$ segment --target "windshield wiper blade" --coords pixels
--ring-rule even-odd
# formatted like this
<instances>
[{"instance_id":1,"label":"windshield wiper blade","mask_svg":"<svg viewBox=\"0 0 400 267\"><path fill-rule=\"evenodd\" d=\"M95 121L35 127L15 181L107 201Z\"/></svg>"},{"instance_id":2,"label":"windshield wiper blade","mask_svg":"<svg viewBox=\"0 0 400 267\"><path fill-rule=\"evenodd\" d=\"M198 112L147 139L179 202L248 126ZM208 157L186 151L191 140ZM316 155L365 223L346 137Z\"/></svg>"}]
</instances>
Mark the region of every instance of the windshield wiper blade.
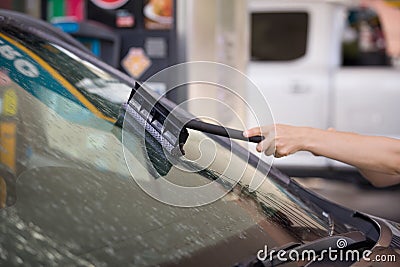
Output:
<instances>
[{"instance_id":1,"label":"windshield wiper blade","mask_svg":"<svg viewBox=\"0 0 400 267\"><path fill-rule=\"evenodd\" d=\"M300 243L289 243L281 247L270 249L271 253L266 253L269 255L262 255L262 261L257 257L253 257L247 262L234 265L234 267L265 267L278 266L282 264L285 264L291 261L287 256L295 251L296 251L295 255L301 255L306 251L314 251L317 259L325 251L329 249L338 251L341 250L357 249L372 245L370 240L367 239L363 233L356 231L354 232L349 232L344 234L326 237L302 244ZM281 253L285 253L286 257L278 256Z\"/></svg>"},{"instance_id":2,"label":"windshield wiper blade","mask_svg":"<svg viewBox=\"0 0 400 267\"><path fill-rule=\"evenodd\" d=\"M127 103L123 105L125 116L129 115L141 124L167 151L173 155L178 156L184 155L183 146L188 138L188 133L187 128L215 135L251 142L258 143L265 138L262 136L255 136L247 138L243 136L243 131L205 122L193 117L189 118L182 117L172 112L175 107L170 107L159 101L155 101L149 92L138 83L136 82L135 86L132 90L131 94Z\"/></svg>"},{"instance_id":3,"label":"windshield wiper blade","mask_svg":"<svg viewBox=\"0 0 400 267\"><path fill-rule=\"evenodd\" d=\"M247 138L242 135L243 131L203 122L189 114L180 111L174 112L177 107L166 99L162 98L158 99L152 93L137 82L136 82L127 102L122 105L121 107L116 126L123 128L127 132L133 132L142 137L145 142L145 147L151 149L146 149L150 160L154 168L160 176L166 176L173 165L168 159L177 159L185 155L184 146L189 136L189 129L200 131L207 134L211 134L251 142L259 142L263 140L264 136L255 136ZM159 152L152 155L151 151Z\"/></svg>"}]
</instances>

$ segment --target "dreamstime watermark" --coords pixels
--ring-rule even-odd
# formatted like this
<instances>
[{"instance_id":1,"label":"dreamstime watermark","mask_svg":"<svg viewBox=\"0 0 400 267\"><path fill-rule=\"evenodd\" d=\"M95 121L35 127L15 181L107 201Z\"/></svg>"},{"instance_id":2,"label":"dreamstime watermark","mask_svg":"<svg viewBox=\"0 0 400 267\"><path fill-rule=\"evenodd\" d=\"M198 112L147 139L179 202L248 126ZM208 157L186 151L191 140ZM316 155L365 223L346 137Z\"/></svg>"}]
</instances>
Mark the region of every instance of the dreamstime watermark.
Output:
<instances>
[{"instance_id":1,"label":"dreamstime watermark","mask_svg":"<svg viewBox=\"0 0 400 267\"><path fill-rule=\"evenodd\" d=\"M256 190L264 181L267 177L273 158L262 155L264 162L260 161L256 164L263 164L263 175L255 175L258 165L251 171L247 170L250 154L241 155L241 159L230 149L223 148L221 144L210 138L198 132L189 132L189 138L184 147L187 154L178 158L170 155L171 145L164 140L158 140L162 147L163 153L154 154L146 145L136 145L131 131L141 131L140 135L143 139L143 143L154 125L131 126L134 124L125 121L133 119L125 116L122 136L125 160L132 177L142 190L155 199L170 205L184 207L192 207L205 205L214 202L230 192L233 187L245 177L250 191ZM186 110L190 106L200 106L193 118L206 120L212 123L225 127L228 121L237 121L235 128L243 130L263 124L274 124L273 117L266 99L258 88L245 74L227 65L211 62L189 62L170 67L163 70L148 79L137 90L136 94L140 94L142 90L147 90L160 81L168 81L166 90L162 96L154 95L154 99L147 99L147 113L140 111L148 117L140 120L139 125L153 120L151 110L164 96L173 94L178 95L183 92L188 95L188 88L194 94L171 110L162 127L164 132L168 133L168 122L171 117L179 117L183 121L179 127L183 128L188 119L182 116L180 109ZM143 156L142 161L153 177L144 177L143 172L138 171L137 157ZM212 173L216 175L206 183L193 175ZM173 168L174 177L167 176ZM262 113L255 109L262 107ZM179 183L177 177L184 178ZM256 116L262 114L262 118ZM243 112L239 115L241 108Z\"/></svg>"},{"instance_id":2,"label":"dreamstime watermark","mask_svg":"<svg viewBox=\"0 0 400 267\"><path fill-rule=\"evenodd\" d=\"M346 239L339 238L336 243L336 248L329 247L319 251L308 249L277 250L273 249L269 250L266 244L263 249L260 249L257 253L257 259L264 262L267 261L273 262L275 260L282 262L297 262L301 261L308 262L320 262L325 261L338 262L336 261L345 262L357 262L361 261L370 262L396 262L396 255L392 254L388 254L373 255L372 250L361 250L363 251L349 249L345 249L348 244Z\"/></svg>"}]
</instances>

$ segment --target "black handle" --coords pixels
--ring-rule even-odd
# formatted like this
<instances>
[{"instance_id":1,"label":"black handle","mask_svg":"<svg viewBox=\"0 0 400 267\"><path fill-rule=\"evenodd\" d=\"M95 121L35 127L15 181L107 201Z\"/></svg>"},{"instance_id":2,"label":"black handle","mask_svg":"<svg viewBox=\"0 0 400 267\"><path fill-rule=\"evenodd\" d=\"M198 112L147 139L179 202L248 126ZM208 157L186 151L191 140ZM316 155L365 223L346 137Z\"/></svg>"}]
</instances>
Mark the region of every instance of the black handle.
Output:
<instances>
[{"instance_id":1,"label":"black handle","mask_svg":"<svg viewBox=\"0 0 400 267\"><path fill-rule=\"evenodd\" d=\"M244 137L243 135L243 131L208 123L202 121L196 120L191 120L187 122L185 126L188 128L212 134L240 140L256 143L258 143L265 139L264 136L255 136L248 138Z\"/></svg>"}]
</instances>

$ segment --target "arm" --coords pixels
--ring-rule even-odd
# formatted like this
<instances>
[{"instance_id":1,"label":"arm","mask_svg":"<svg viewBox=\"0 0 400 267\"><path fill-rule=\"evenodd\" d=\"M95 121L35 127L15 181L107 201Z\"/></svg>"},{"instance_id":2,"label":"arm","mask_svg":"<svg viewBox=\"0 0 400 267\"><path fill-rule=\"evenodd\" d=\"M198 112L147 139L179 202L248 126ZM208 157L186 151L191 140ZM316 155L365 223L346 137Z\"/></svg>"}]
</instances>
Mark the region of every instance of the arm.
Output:
<instances>
[{"instance_id":1,"label":"arm","mask_svg":"<svg viewBox=\"0 0 400 267\"><path fill-rule=\"evenodd\" d=\"M364 175L375 185L385 186L396 182L400 182L400 146L400 140L384 137L359 135L359 134L318 129L307 127L300 127L285 125L276 125L274 126L267 126L250 129L244 132L245 136L263 135L266 137L264 141L260 142L257 147L258 152L264 151L268 155L275 154L276 158L289 155L299 151L308 151L316 155L323 156L343 162L352 165L361 170ZM382 177L386 175L391 177L384 181Z\"/></svg>"},{"instance_id":2,"label":"arm","mask_svg":"<svg viewBox=\"0 0 400 267\"><path fill-rule=\"evenodd\" d=\"M360 168L360 173L367 179L376 187L382 187L394 185L400 183L400 175L391 175L369 170L361 169Z\"/></svg>"}]
</instances>

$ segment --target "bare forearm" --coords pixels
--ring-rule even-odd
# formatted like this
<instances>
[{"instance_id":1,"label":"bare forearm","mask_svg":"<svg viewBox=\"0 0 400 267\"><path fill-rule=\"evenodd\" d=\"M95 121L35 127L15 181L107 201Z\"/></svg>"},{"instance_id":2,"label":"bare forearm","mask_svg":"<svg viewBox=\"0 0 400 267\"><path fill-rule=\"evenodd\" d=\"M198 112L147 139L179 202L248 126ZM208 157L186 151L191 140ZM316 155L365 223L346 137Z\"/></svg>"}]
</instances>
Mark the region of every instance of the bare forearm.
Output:
<instances>
[{"instance_id":1,"label":"bare forearm","mask_svg":"<svg viewBox=\"0 0 400 267\"><path fill-rule=\"evenodd\" d=\"M361 169L360 168L360 173L375 186L378 187L384 187L394 185L400 183L400 175L391 175L369 170Z\"/></svg>"},{"instance_id":2,"label":"bare forearm","mask_svg":"<svg viewBox=\"0 0 400 267\"><path fill-rule=\"evenodd\" d=\"M343 132L329 131L311 128L305 128L304 145L303 150L309 151L315 154L338 160L364 170L371 170L391 175L400 175L400 141L395 139L385 137L367 136L351 133Z\"/></svg>"},{"instance_id":3,"label":"bare forearm","mask_svg":"<svg viewBox=\"0 0 400 267\"><path fill-rule=\"evenodd\" d=\"M304 127L278 124L252 128L244 132L244 136L248 137L253 136L262 135L266 138L257 145L257 151L277 157L282 157L290 155L300 151L308 151L316 155L323 156L352 165L359 169L364 176L376 186L385 186L400 183L400 140L384 137L368 136L345 132L341 132Z\"/></svg>"}]
</instances>

